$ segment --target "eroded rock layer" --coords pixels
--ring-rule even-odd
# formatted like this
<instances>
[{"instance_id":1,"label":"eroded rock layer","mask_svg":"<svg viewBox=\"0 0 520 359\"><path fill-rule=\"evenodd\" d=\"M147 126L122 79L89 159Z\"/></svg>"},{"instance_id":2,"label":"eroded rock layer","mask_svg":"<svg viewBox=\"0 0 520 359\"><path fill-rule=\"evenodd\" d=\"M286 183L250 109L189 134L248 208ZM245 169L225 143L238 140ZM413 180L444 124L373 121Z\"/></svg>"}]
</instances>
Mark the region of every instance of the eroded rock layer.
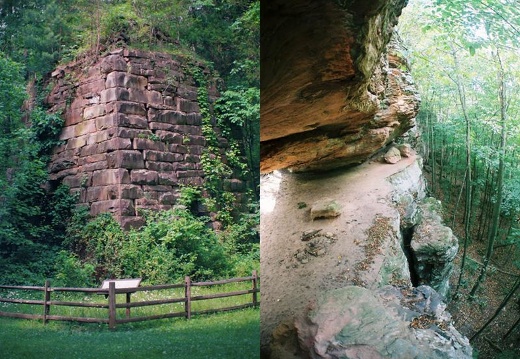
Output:
<instances>
[{"instance_id":1,"label":"eroded rock layer","mask_svg":"<svg viewBox=\"0 0 520 359\"><path fill-rule=\"evenodd\" d=\"M48 98L54 112L62 111L66 122L59 138L65 143L55 149L49 169L51 181L63 182L79 195L79 202L90 206L91 215L111 211L125 227L142 224L139 209L168 209L175 205L179 195L179 187L183 185L202 185L205 176L200 159L208 142L202 132L202 120L195 81L185 70L188 65L170 55L125 49L118 49L97 60L88 59L57 69L53 74L54 87ZM235 193L239 202L245 201L245 183L238 178L223 178L223 188ZM224 154L228 145L227 140L219 135L220 130L213 125L219 144L220 152ZM218 95L214 81L208 85L209 103L213 103ZM208 74L208 70L199 63L200 70Z\"/></svg>"},{"instance_id":2,"label":"eroded rock layer","mask_svg":"<svg viewBox=\"0 0 520 359\"><path fill-rule=\"evenodd\" d=\"M262 17L269 20L262 24L261 172L270 172L277 169L288 168L298 171L328 169L360 163L391 141L413 126L419 100L408 72L406 62L398 53L398 47L396 42L387 50L394 26L407 0L349 1L337 1L275 0L264 5Z\"/></svg>"}]
</instances>

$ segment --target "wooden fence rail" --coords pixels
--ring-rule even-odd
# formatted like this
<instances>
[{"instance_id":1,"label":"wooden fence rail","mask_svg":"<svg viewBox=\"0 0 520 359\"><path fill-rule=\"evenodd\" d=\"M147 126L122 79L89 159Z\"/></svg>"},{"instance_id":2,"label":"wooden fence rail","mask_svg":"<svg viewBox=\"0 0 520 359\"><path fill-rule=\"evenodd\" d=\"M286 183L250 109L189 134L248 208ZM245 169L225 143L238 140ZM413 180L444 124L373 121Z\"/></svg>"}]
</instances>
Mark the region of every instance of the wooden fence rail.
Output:
<instances>
[{"instance_id":1,"label":"wooden fence rail","mask_svg":"<svg viewBox=\"0 0 520 359\"><path fill-rule=\"evenodd\" d=\"M130 288L116 288L115 282L110 282L107 289L95 288L83 288L51 287L50 281L46 281L44 287L32 286L10 286L0 285L0 289L9 289L27 291L41 291L44 300L11 298L0 298L0 303L6 303L26 305L42 305L42 314L31 314L0 311L0 317L6 317L30 319L41 319L45 325L49 320L70 321L94 323L108 323L110 329L114 329L117 324L150 320L178 317L183 317L190 319L192 315L228 311L251 307L258 307L260 303L258 299L259 288L257 272L253 271L252 276L209 282L194 282L187 276L183 284L171 284ZM244 304L196 311L192 311L192 302L245 295L251 295L251 301ZM103 309L108 309L108 315L103 318L79 317L59 315L51 315L52 306L62 306ZM145 291L149 292L153 291L184 288L184 296L170 298L131 302L130 298L132 293ZM251 282L251 289L202 295L192 295L192 287L208 287L218 285L223 285L237 282ZM170 304L184 303L184 310L153 315L147 315L131 317L130 312L131 308ZM107 302L94 303L75 301L66 301L52 300L51 294L56 292L94 294L105 294ZM126 294L126 303L116 303L116 294ZM117 318L117 308L126 308L126 318Z\"/></svg>"}]
</instances>

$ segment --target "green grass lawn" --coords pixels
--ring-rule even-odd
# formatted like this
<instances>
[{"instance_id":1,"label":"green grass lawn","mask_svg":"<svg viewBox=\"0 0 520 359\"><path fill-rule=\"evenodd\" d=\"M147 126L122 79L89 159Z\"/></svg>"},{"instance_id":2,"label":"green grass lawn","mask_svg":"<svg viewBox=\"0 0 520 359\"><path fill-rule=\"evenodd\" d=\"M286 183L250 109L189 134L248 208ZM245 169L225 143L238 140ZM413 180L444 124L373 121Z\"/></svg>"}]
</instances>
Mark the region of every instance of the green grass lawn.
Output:
<instances>
[{"instance_id":1,"label":"green grass lawn","mask_svg":"<svg viewBox=\"0 0 520 359\"><path fill-rule=\"evenodd\" d=\"M259 340L260 334L259 309L247 309L238 311L198 316L188 320L180 318L119 325L116 330L110 331L105 324L80 324L65 322L51 322L44 327L41 321L5 318L0 318L0 358L74 359L93 358L99 359L166 358L188 358L192 359L201 358L259 358L260 348Z\"/></svg>"}]
</instances>

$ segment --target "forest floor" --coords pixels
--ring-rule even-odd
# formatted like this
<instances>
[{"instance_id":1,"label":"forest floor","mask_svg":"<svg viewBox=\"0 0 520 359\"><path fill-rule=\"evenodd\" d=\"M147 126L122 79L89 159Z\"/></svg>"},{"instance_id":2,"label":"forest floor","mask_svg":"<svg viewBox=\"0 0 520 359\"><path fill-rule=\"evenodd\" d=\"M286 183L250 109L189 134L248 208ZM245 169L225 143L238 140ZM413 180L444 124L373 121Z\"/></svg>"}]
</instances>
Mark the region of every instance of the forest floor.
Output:
<instances>
[{"instance_id":1,"label":"forest floor","mask_svg":"<svg viewBox=\"0 0 520 359\"><path fill-rule=\"evenodd\" d=\"M486 279L478 291L475 300L469 300L469 293L477 279L486 250L487 242L473 241L468 247L468 254L469 258L466 262L463 278L458 296L449 302L448 309L452 316L456 327L461 333L470 338L491 318L515 282L514 274L520 275L520 271L515 267L511 260L511 247L496 250L490 264L490 269ZM520 314L520 294L518 290L516 294L508 304L486 330L476 339L470 343L479 353L478 359L508 358L513 359L520 358L520 334L518 329L512 333L504 340L504 336L519 318ZM455 290L459 276L464 236L464 229L460 219L463 218L463 203L459 204L456 216L457 220L453 224L452 220L455 206L443 202L445 223L451 227L458 238L460 248L455 263L455 269L450 281L453 295ZM436 192L435 196L442 201L443 197Z\"/></svg>"}]
</instances>

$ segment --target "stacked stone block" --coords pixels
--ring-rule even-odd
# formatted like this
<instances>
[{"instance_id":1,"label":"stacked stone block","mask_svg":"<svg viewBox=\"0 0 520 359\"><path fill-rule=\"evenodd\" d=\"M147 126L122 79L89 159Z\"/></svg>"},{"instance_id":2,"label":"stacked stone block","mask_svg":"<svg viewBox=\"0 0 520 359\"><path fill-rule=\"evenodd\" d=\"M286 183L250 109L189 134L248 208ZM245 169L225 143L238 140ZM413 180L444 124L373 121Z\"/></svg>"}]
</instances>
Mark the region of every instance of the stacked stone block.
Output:
<instances>
[{"instance_id":1,"label":"stacked stone block","mask_svg":"<svg viewBox=\"0 0 520 359\"><path fill-rule=\"evenodd\" d=\"M80 203L89 205L91 214L95 215L104 212L112 212L125 228L142 224L139 209L168 209L177 203L180 185L203 185L204 173L200 160L206 144L202 131L202 119L197 98L197 88L192 78L183 71L183 62L169 55L120 48L91 64L86 64L87 59L57 69L52 75L55 85L48 99L52 112L62 111L66 122L59 138L65 143L55 149L50 166L50 180L61 182L69 186L73 192L78 193ZM237 194L237 198L244 199L245 182L238 178L223 179L223 185ZM208 88L210 104L218 97L214 81ZM228 143L226 139L218 135L221 154L225 153ZM207 75L208 70L199 65Z\"/></svg>"}]
</instances>

